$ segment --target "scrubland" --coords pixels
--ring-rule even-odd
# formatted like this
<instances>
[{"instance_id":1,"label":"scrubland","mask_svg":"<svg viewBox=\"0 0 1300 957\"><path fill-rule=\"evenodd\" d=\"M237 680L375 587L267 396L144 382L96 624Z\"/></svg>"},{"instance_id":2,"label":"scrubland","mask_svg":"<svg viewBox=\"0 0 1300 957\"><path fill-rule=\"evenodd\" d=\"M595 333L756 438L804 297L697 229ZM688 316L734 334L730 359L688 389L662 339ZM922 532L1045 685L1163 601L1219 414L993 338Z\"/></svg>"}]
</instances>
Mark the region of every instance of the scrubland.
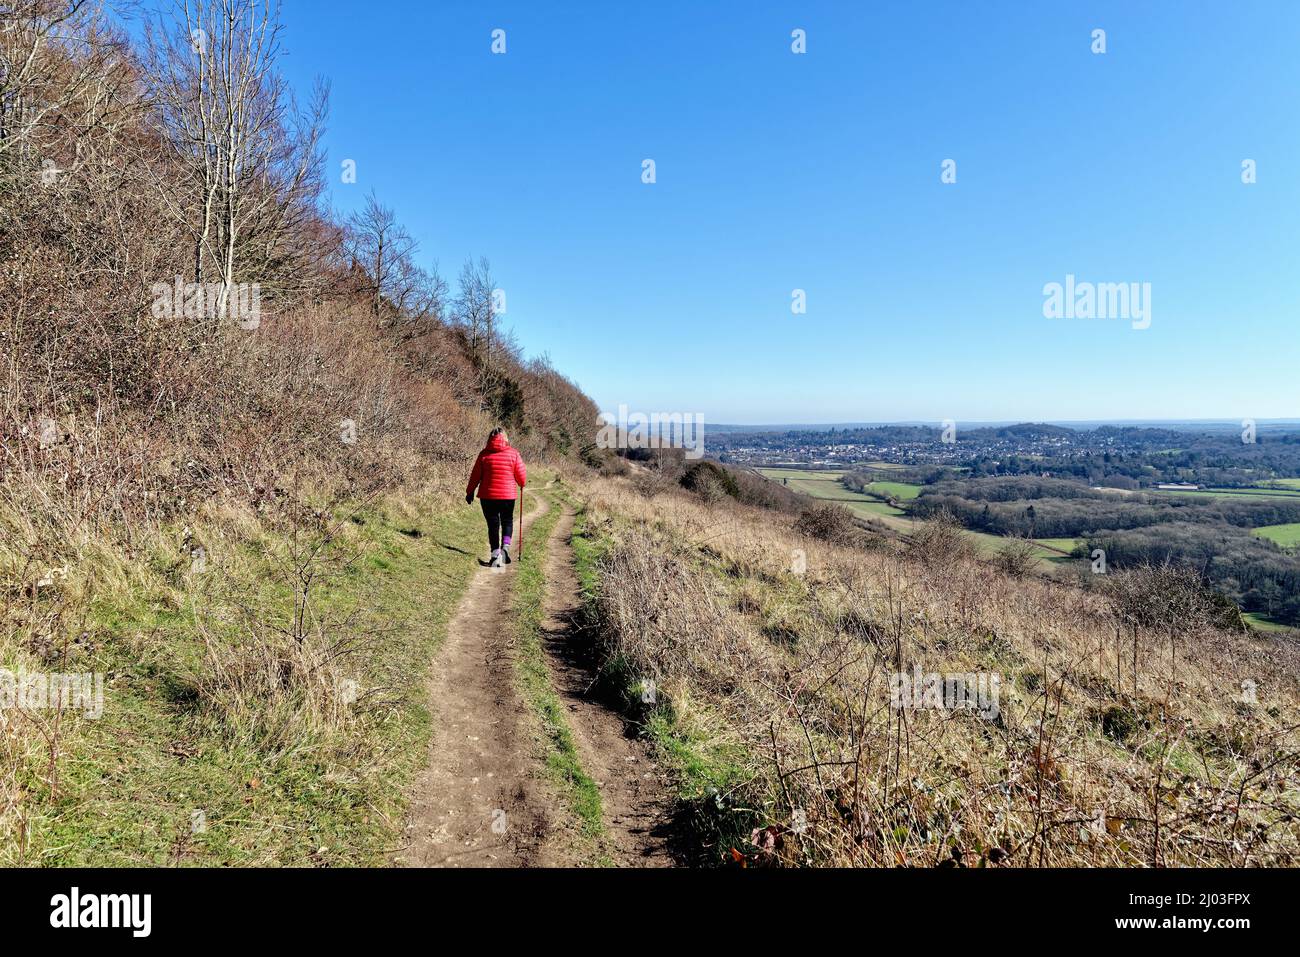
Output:
<instances>
[{"instance_id":1,"label":"scrubland","mask_svg":"<svg viewBox=\"0 0 1300 957\"><path fill-rule=\"evenodd\" d=\"M703 861L746 865L939 866L1150 866L1293 865L1297 864L1297 655L1290 644L1222 626L1221 606L1183 575L1157 569L1118 575L1094 588L1005 573L971 552L951 526L932 524L912 542L807 538L792 515L695 495L634 476L593 480L579 544L590 621L604 647L606 675L672 766ZM1000 679L996 716L965 709L891 707L890 676L920 672Z\"/></svg>"},{"instance_id":2,"label":"scrubland","mask_svg":"<svg viewBox=\"0 0 1300 957\"><path fill-rule=\"evenodd\" d=\"M321 138L328 116L328 89L291 91L284 76L276 4L245 0L158 7L144 30L128 35L106 6L74 0L21 0L0 7L0 673L11 685L0 714L0 864L376 863L393 843L403 782L423 757L429 715L420 680L479 546L482 520L462 504L464 473L490 427L503 424L531 462L575 456L595 420L594 404L545 360L525 358L495 314L495 279L486 260L469 261L449 286L389 209L371 193L346 217L328 208ZM19 681L94 675L102 709L17 694Z\"/></svg>"}]
</instances>

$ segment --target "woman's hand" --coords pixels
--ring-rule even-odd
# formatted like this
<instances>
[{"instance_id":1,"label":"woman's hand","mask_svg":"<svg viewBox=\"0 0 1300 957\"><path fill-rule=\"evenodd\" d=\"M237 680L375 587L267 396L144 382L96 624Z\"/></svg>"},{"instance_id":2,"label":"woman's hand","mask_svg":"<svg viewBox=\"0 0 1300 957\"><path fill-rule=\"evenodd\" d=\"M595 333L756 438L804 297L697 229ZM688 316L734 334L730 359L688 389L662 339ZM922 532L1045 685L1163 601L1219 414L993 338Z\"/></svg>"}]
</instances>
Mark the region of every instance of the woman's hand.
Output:
<instances>
[{"instance_id":1,"label":"woman's hand","mask_svg":"<svg viewBox=\"0 0 1300 957\"><path fill-rule=\"evenodd\" d=\"M466 496L466 504L471 505L473 501L473 494L469 492Z\"/></svg>"}]
</instances>

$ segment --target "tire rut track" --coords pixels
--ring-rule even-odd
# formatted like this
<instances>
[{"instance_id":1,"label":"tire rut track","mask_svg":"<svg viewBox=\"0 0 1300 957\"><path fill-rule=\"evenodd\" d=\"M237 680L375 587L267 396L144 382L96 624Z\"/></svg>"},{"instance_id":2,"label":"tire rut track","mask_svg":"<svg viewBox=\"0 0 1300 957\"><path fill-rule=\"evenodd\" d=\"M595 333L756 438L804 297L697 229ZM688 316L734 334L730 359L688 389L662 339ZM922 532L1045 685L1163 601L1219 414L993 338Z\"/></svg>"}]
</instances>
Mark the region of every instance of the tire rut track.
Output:
<instances>
[{"instance_id":1,"label":"tire rut track","mask_svg":"<svg viewBox=\"0 0 1300 957\"><path fill-rule=\"evenodd\" d=\"M620 866L651 867L674 866L671 792L663 772L653 760L650 743L636 736L621 715L595 694L596 673L594 651L578 625L581 601L571 541L575 515L567 506L552 531L546 563L546 610L542 640L555 692L567 707L569 723L582 766L601 789L607 853Z\"/></svg>"}]
</instances>

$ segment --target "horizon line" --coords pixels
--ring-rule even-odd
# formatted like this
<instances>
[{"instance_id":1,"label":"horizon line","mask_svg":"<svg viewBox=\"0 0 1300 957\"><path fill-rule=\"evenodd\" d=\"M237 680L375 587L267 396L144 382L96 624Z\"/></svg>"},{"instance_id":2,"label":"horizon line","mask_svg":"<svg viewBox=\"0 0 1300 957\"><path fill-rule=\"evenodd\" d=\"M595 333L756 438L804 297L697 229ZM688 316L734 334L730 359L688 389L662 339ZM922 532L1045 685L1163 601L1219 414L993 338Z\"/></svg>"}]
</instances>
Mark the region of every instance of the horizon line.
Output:
<instances>
[{"instance_id":1,"label":"horizon line","mask_svg":"<svg viewBox=\"0 0 1300 957\"><path fill-rule=\"evenodd\" d=\"M980 419L952 420L960 424L987 426L1012 425L1045 425L1068 426L1073 424L1086 425L1141 425L1164 424L1191 425L1227 425L1238 427L1245 421L1262 423L1300 426L1300 418L1260 417L1246 419L1226 417L1222 418L1128 418L1068 419ZM803 422L713 422L712 427L787 429L816 428L861 428L891 426L919 426L940 427L945 420L928 419ZM707 420L704 427L709 427Z\"/></svg>"}]
</instances>

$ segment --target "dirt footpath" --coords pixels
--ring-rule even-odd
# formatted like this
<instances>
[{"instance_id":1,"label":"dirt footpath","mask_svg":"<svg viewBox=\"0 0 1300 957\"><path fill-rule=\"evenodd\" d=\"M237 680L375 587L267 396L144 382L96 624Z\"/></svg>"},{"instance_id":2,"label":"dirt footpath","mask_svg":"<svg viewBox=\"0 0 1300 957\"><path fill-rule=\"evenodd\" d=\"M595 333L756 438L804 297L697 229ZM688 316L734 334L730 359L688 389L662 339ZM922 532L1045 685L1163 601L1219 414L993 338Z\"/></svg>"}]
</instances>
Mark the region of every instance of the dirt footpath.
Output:
<instances>
[{"instance_id":1,"label":"dirt footpath","mask_svg":"<svg viewBox=\"0 0 1300 957\"><path fill-rule=\"evenodd\" d=\"M553 824L549 807L553 799L535 773L532 740L523 719L525 706L515 692L511 587L514 565L499 570L479 567L453 618L433 671L429 689L434 725L427 767L416 779L406 829L408 845L394 855L394 863L402 866L485 867L543 866L547 863L543 849ZM525 519L525 529L550 508L546 497L530 496L531 509Z\"/></svg>"},{"instance_id":2,"label":"dirt footpath","mask_svg":"<svg viewBox=\"0 0 1300 957\"><path fill-rule=\"evenodd\" d=\"M558 797L544 780L527 707L516 692L512 587L514 565L500 570L478 568L451 622L428 685L434 724L427 767L415 780L403 847L392 856L395 865L418 867L495 867L562 866L575 862ZM671 792L661 770L652 762L649 745L632 734L618 713L593 695L594 660L576 624L580 598L570 539L575 514L566 507L547 542L545 615L542 639L554 689L565 706L582 766L600 787L607 835L601 850L619 866L672 866L670 849ZM544 495L536 495L525 521L525 531L552 506Z\"/></svg>"}]
</instances>

